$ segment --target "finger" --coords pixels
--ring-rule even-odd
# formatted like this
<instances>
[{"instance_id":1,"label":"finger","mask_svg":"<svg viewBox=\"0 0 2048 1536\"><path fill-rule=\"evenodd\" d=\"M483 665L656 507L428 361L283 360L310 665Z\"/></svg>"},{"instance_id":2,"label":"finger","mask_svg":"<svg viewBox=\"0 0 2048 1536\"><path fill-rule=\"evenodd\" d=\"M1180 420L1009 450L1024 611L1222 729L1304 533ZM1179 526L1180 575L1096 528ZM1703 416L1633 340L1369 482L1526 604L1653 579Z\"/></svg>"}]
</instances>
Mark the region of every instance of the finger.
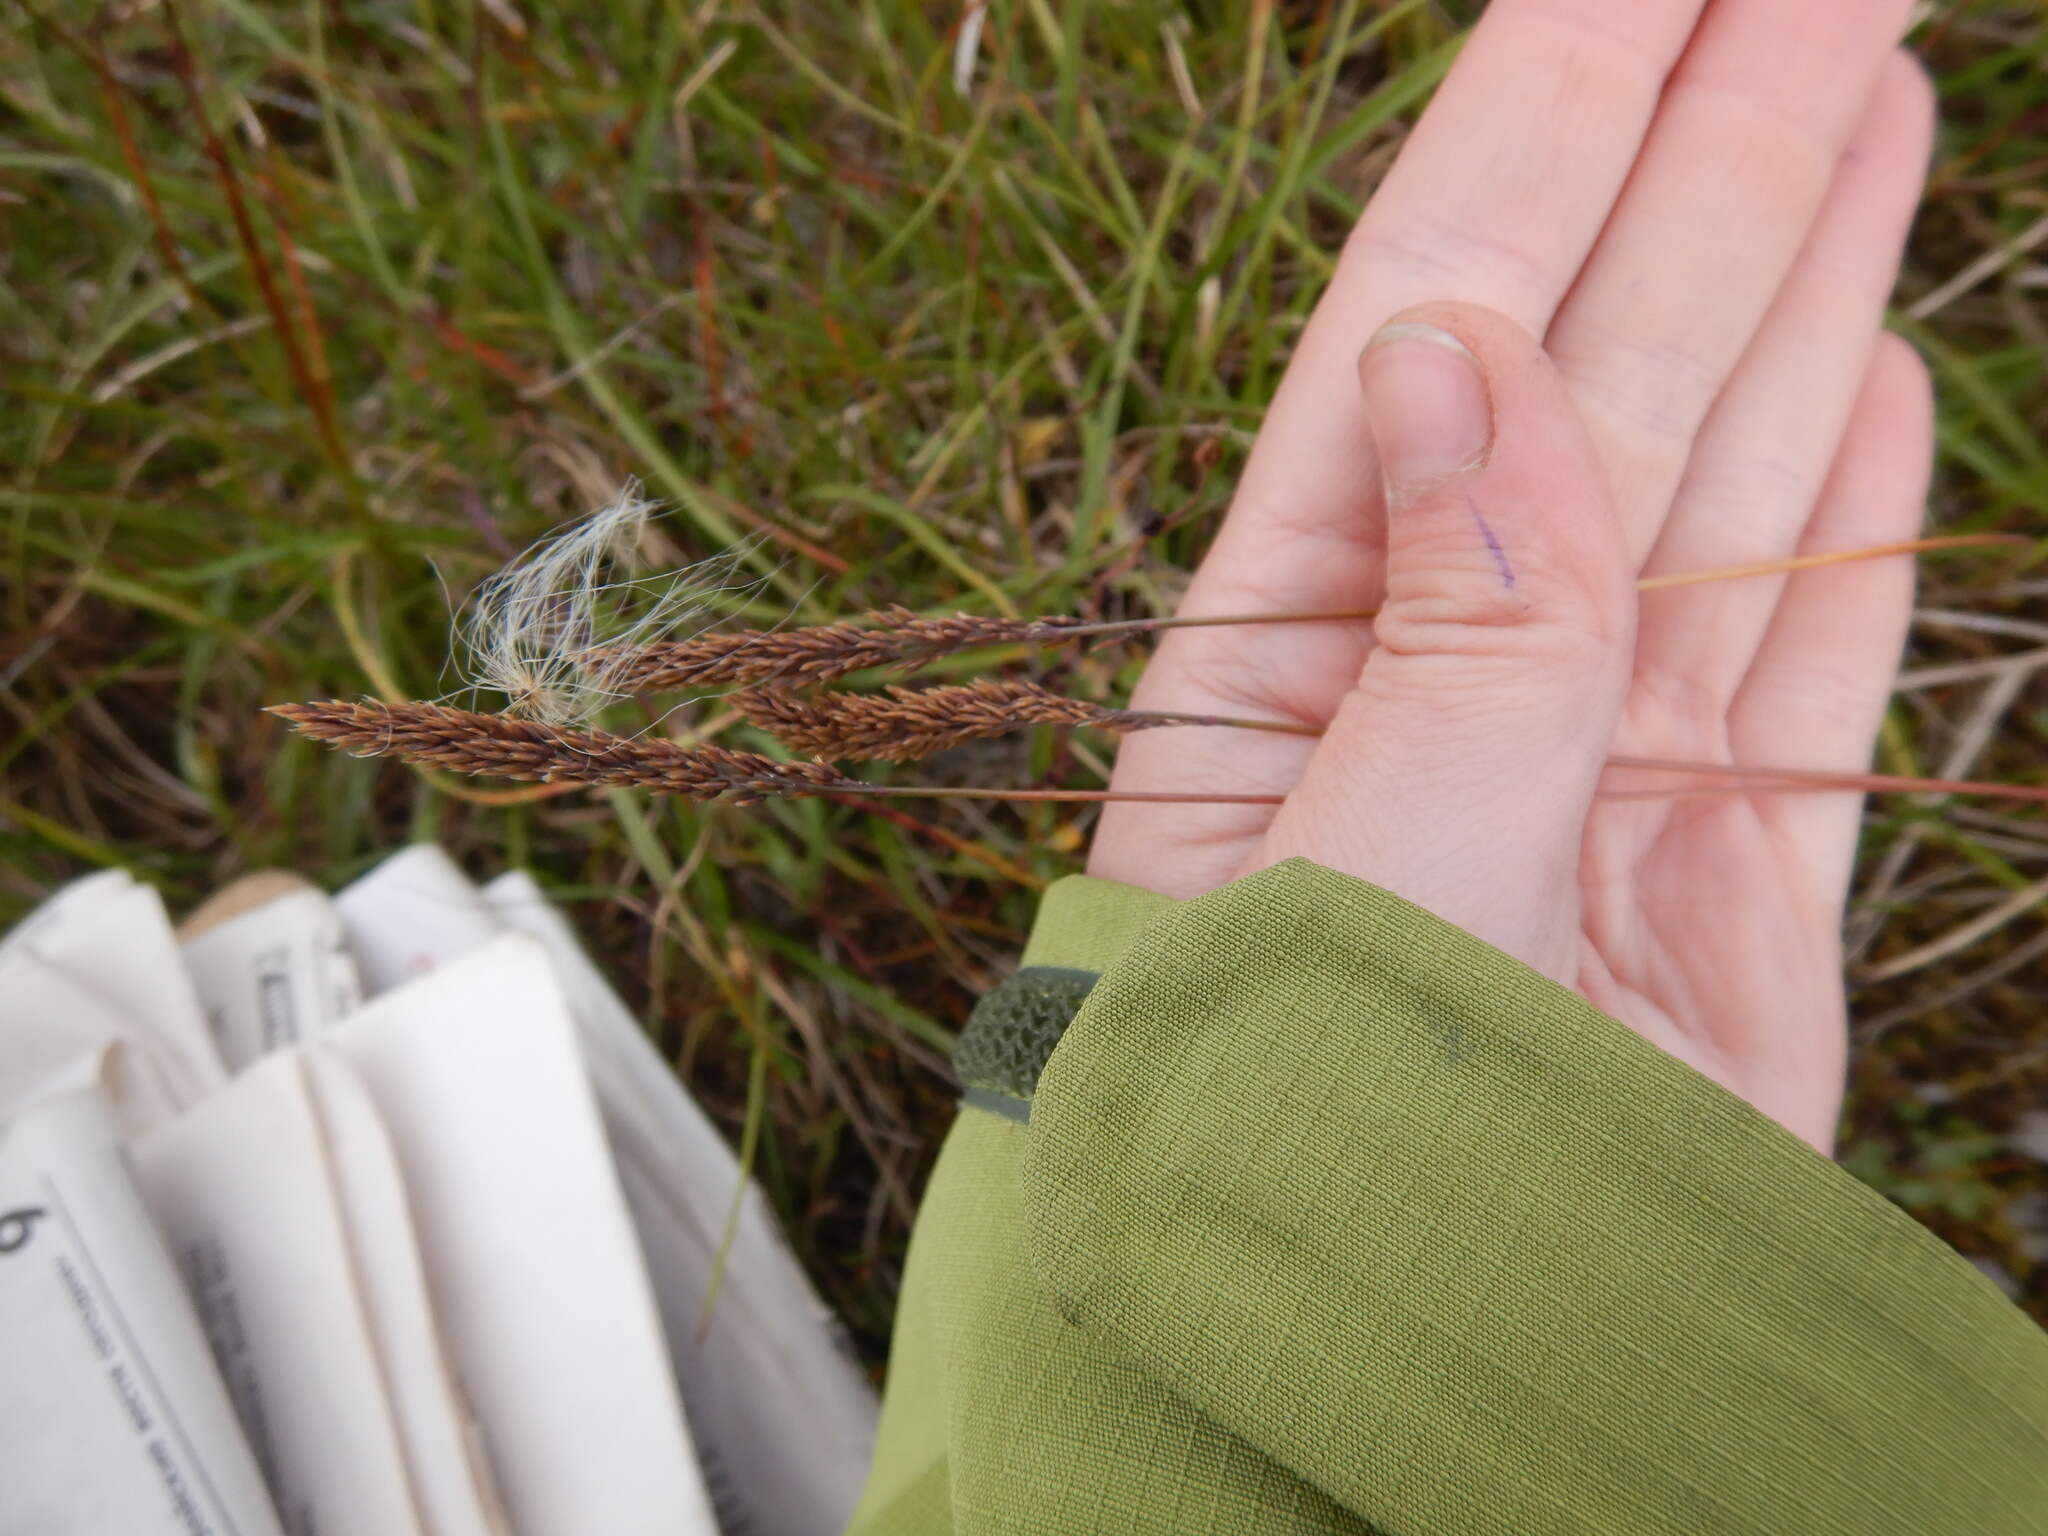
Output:
<instances>
[{"instance_id":1,"label":"finger","mask_svg":"<svg viewBox=\"0 0 2048 1536\"><path fill-rule=\"evenodd\" d=\"M1275 821L1257 862L1304 855L1385 886L1566 982L1575 974L1578 913L1559 893L1573 890L1584 824L1629 678L1635 597L1604 473L1560 379L1535 340L1503 315L1449 303L1411 311L1377 337L1359 367L1368 414L1386 469L1389 502L1387 596L1375 623L1378 644Z\"/></svg>"},{"instance_id":2,"label":"finger","mask_svg":"<svg viewBox=\"0 0 2048 1536\"><path fill-rule=\"evenodd\" d=\"M1244 489L1184 612L1225 611L1279 588L1311 606L1340 597L1376 572L1378 468L1358 414L1354 372L1359 346L1394 312L1448 294L1500 310L1540 335L1595 245L1656 111L1659 94L1696 21L1700 0L1496 0L1482 20L1346 244L1337 273L1304 331L1244 477Z\"/></svg>"},{"instance_id":3,"label":"finger","mask_svg":"<svg viewBox=\"0 0 2048 1536\"><path fill-rule=\"evenodd\" d=\"M1912 607L1914 572L1910 561L1881 561L1802 572L1792 578L1729 715L1734 760L1859 771L1868 767L1875 735L1888 704ZM1912 537L1921 524L1933 458L1933 403L1927 371L1909 345L1888 334L1879 345L1840 447L1831 477L1800 546L1802 554ZM1762 797L1759 807L1832 899L1846 889L1858 837L1862 802L1852 795Z\"/></svg>"},{"instance_id":4,"label":"finger","mask_svg":"<svg viewBox=\"0 0 2048 1536\"><path fill-rule=\"evenodd\" d=\"M1339 312L1354 297L1385 316L1445 292L1468 294L1540 334L1578 273L1615 204L1658 108L1659 98L1699 19L1701 0L1497 0L1476 27L1452 73L1409 138L1346 246L1345 266L1330 294ZM1344 366L1355 365L1357 330L1346 329Z\"/></svg>"},{"instance_id":5,"label":"finger","mask_svg":"<svg viewBox=\"0 0 2048 1536\"><path fill-rule=\"evenodd\" d=\"M1184 614L1371 606L1380 594L1383 535L1379 472L1354 375L1359 346L1397 309L1450 292L1502 309L1540 334L1599 235L1655 111L1659 93L1695 24L1701 0L1494 0L1346 246L1336 275L1299 342L1239 485L1231 511L1180 610ZM1135 702L1149 709L1273 714L1321 724L1354 681L1370 641L1365 626L1176 632L1159 645ZM1117 806L1105 812L1089 865L1097 873L1188 894L1212 887L1240 867L1270 818L1256 809ZM1284 792L1296 781L1308 751L1282 738L1225 745L1176 731L1132 737L1119 750L1115 784Z\"/></svg>"},{"instance_id":6,"label":"finger","mask_svg":"<svg viewBox=\"0 0 2048 1536\"><path fill-rule=\"evenodd\" d=\"M1608 469L1639 562L1654 544L1698 431L1806 240L1844 147L1903 23L1908 0L1724 0L1709 11L1667 89L1655 123L1616 212L1547 338Z\"/></svg>"},{"instance_id":7,"label":"finger","mask_svg":"<svg viewBox=\"0 0 2048 1536\"><path fill-rule=\"evenodd\" d=\"M1811 237L1700 434L1675 504L1644 572L1650 576L1782 558L1796 551L1865 380L1924 177L1933 131L1933 90L1917 62L1895 53L1874 90ZM1658 679L1683 680L1665 691L1719 730L1728 703L1747 671L1784 589L1782 577L1685 587L1644 600L1637 672L1655 690Z\"/></svg>"}]
</instances>

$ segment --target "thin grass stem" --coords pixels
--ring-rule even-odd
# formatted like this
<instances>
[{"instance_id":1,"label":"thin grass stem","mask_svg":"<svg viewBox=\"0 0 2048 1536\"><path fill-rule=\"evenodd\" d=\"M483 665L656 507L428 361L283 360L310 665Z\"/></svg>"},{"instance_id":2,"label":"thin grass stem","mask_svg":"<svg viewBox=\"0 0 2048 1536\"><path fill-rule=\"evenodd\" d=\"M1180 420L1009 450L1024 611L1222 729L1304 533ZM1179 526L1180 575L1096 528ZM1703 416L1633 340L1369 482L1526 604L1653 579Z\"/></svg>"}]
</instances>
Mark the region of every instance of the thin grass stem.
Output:
<instances>
[{"instance_id":1,"label":"thin grass stem","mask_svg":"<svg viewBox=\"0 0 2048 1536\"><path fill-rule=\"evenodd\" d=\"M714 632L686 640L634 646L596 646L581 654L582 664L642 693L669 693L716 686L816 685L882 666L913 667L965 651L1010 644L1052 647L1089 639L1106 640L1185 628L1370 621L1377 611L1369 608L1165 617L1094 621L1065 616L1024 619L964 615L925 617L897 608L867 614L863 620L781 630ZM2032 541L2010 534L1974 534L1904 542L1643 579L1637 586L1644 590L1770 575L1934 550L2023 545Z\"/></svg>"}]
</instances>

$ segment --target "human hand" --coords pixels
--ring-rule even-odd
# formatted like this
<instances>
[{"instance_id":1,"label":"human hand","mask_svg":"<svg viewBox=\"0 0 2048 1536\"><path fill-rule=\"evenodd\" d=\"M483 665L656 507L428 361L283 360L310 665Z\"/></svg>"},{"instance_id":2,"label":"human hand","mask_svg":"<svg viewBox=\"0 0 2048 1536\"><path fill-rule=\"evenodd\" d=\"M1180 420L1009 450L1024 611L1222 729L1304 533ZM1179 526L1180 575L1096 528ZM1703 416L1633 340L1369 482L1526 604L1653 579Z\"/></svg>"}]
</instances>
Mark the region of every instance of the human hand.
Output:
<instances>
[{"instance_id":1,"label":"human hand","mask_svg":"<svg viewBox=\"0 0 2048 1536\"><path fill-rule=\"evenodd\" d=\"M1297 855L1390 888L1561 981L1826 1152L1839 1108L1845 1044L1839 923L1860 820L1854 796L1757 793L1626 800L1598 793L1675 781L1603 769L1613 755L1863 769L1888 695L1912 598L1905 561L1659 591L1636 600L1634 578L1910 538L1918 531L1932 450L1930 387L1912 351L1878 330L1930 151L1932 93L1916 64L1893 49L1907 0L1495 0L1357 228L1297 350L1183 615L1380 607L1374 623L1178 629L1163 640L1133 703L1146 709L1266 716L1322 729L1322 739L1215 729L1143 732L1121 746L1115 787L1285 794L1281 807L1110 805L1105 808L1090 871L1185 897Z\"/></svg>"}]
</instances>

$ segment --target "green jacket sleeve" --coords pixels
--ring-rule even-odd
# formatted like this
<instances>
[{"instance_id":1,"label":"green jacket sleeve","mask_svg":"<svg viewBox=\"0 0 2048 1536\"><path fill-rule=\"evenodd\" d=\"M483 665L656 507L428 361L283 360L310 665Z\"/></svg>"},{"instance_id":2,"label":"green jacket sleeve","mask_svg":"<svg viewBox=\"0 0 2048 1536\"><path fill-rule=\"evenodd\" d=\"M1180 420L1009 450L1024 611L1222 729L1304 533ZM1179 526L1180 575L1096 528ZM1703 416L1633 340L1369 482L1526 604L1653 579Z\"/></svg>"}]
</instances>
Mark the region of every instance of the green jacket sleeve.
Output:
<instances>
[{"instance_id":1,"label":"green jacket sleeve","mask_svg":"<svg viewBox=\"0 0 2048 1536\"><path fill-rule=\"evenodd\" d=\"M1037 1078L1027 1122L966 1109L948 1140L913 1238L875 1472L853 1530L872 1534L1375 1530L1406 1536L1530 1536L1541 1532L2048 1533L2048 1338L1944 1244L1774 1123L1565 990L1395 896L1297 860L1183 905L1102 882L1065 882L1049 894L1026 964L1102 973Z\"/></svg>"}]
</instances>

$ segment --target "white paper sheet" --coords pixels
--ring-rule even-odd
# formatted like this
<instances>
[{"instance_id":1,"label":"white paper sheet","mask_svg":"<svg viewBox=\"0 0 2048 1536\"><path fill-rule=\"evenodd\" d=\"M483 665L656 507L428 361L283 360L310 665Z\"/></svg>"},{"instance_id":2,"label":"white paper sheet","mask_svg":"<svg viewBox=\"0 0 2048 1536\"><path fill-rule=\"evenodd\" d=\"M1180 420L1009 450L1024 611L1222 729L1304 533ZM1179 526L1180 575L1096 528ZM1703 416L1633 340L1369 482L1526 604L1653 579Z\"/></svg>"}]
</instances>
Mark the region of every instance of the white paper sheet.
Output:
<instances>
[{"instance_id":1,"label":"white paper sheet","mask_svg":"<svg viewBox=\"0 0 2048 1536\"><path fill-rule=\"evenodd\" d=\"M423 975L497 937L504 928L477 888L437 844L416 844L391 857L336 895L335 904L342 916L364 990L371 997Z\"/></svg>"},{"instance_id":2,"label":"white paper sheet","mask_svg":"<svg viewBox=\"0 0 2048 1536\"><path fill-rule=\"evenodd\" d=\"M276 871L262 871L234 882L193 914L177 929L183 952L214 1041L228 1070L236 1073L267 1052L317 1037L360 1003L361 992L340 914L326 894L302 879Z\"/></svg>"},{"instance_id":3,"label":"white paper sheet","mask_svg":"<svg viewBox=\"0 0 2048 1536\"><path fill-rule=\"evenodd\" d=\"M701 1458L728 1529L826 1536L843 1530L858 1499L872 1454L878 1410L874 1394L826 1307L799 1266L758 1186L747 1183L714 1306L705 1314L740 1172L737 1158L582 949L570 925L525 872L515 870L486 885L484 895L495 913L544 943L584 1033L585 1051L662 1315L672 1359Z\"/></svg>"},{"instance_id":4,"label":"white paper sheet","mask_svg":"<svg viewBox=\"0 0 2048 1536\"><path fill-rule=\"evenodd\" d=\"M124 1130L133 1135L168 1120L189 1101L186 1070L169 1048L115 1001L72 972L44 961L30 945L0 949L0 1125L4 1125L40 1100L96 1086L105 1091Z\"/></svg>"},{"instance_id":5,"label":"white paper sheet","mask_svg":"<svg viewBox=\"0 0 2048 1536\"><path fill-rule=\"evenodd\" d=\"M212 1040L160 898L152 888L138 884L117 870L73 882L29 915L0 942L0 962L28 954L70 976L106 1000L141 1033L150 1038L175 1078L180 1104L190 1104L224 1084L227 1074Z\"/></svg>"},{"instance_id":6,"label":"white paper sheet","mask_svg":"<svg viewBox=\"0 0 2048 1536\"><path fill-rule=\"evenodd\" d=\"M334 1176L299 1057L287 1053L272 1056L188 1114L133 1144L130 1153L139 1189L167 1240L288 1536L425 1536L356 1273L346 1218L335 1197Z\"/></svg>"},{"instance_id":7,"label":"white paper sheet","mask_svg":"<svg viewBox=\"0 0 2048 1536\"><path fill-rule=\"evenodd\" d=\"M832 1315L803 1274L760 1190L749 1183L708 1324L705 1315L739 1173L737 1159L580 947L570 926L525 873L514 871L480 891L437 846L416 844L383 864L338 896L367 982L373 991L471 952L510 926L542 941L570 1000L624 1195L648 1270L699 1461L727 1529L836 1536L856 1504L873 1450L877 1401Z\"/></svg>"},{"instance_id":8,"label":"white paper sheet","mask_svg":"<svg viewBox=\"0 0 2048 1536\"><path fill-rule=\"evenodd\" d=\"M544 950L524 935L507 935L378 999L335 1031L330 1042L360 1073L390 1131L411 1199L435 1309L462 1385L483 1429L511 1525L523 1536L580 1536L589 1532L713 1532L717 1529L690 1447L652 1298L578 1052L572 1023Z\"/></svg>"},{"instance_id":9,"label":"white paper sheet","mask_svg":"<svg viewBox=\"0 0 2048 1536\"><path fill-rule=\"evenodd\" d=\"M0 1534L27 1536L282 1536L280 1527L190 1303L115 1145L117 1130L111 1110L96 1093L43 1102L12 1125L0 1140L0 1481Z\"/></svg>"},{"instance_id":10,"label":"white paper sheet","mask_svg":"<svg viewBox=\"0 0 2048 1536\"><path fill-rule=\"evenodd\" d=\"M53 927L80 912L118 897L137 884L125 870L112 869L79 878L62 887L34 908L0 939L0 957L25 944L39 932Z\"/></svg>"},{"instance_id":11,"label":"white paper sheet","mask_svg":"<svg viewBox=\"0 0 2048 1536\"><path fill-rule=\"evenodd\" d=\"M319 1117L356 1264L358 1285L424 1525L435 1536L507 1536L510 1531L489 1465L481 1429L461 1394L431 1307L424 1268L398 1164L385 1127L360 1077L338 1052L314 1044L299 1054Z\"/></svg>"}]
</instances>

